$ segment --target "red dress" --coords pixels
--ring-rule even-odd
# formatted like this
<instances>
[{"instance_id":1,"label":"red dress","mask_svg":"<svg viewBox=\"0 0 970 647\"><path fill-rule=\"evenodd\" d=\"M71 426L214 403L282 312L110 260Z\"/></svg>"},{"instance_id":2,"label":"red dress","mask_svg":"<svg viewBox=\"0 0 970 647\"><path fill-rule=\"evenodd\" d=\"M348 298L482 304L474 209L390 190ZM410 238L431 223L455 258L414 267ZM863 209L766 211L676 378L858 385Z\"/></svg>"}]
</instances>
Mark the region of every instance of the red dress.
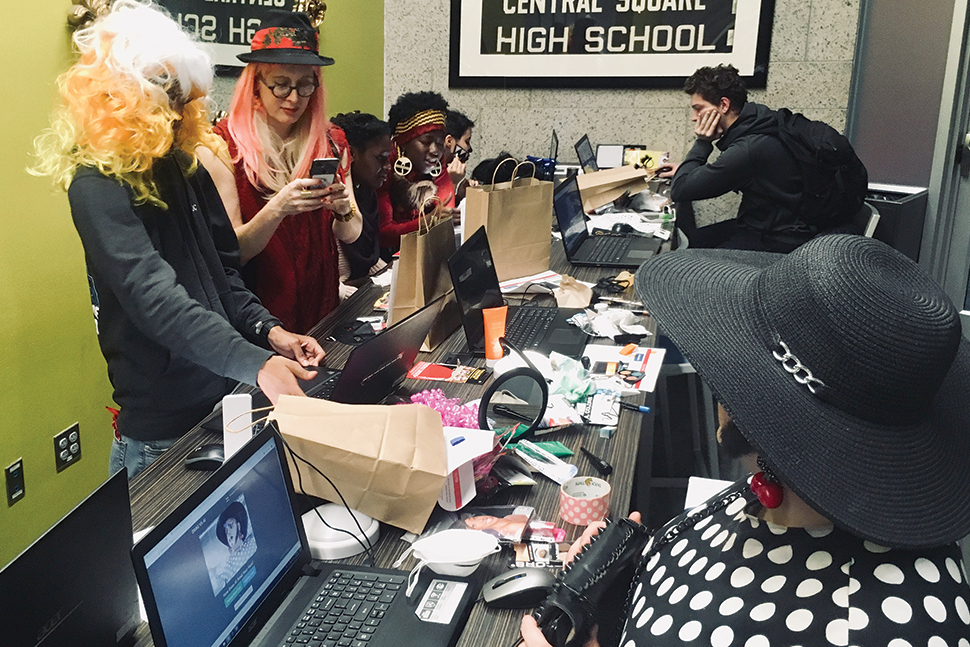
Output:
<instances>
[{"instance_id":1,"label":"red dress","mask_svg":"<svg viewBox=\"0 0 970 647\"><path fill-rule=\"evenodd\" d=\"M307 332L339 304L339 274L336 240L332 230L332 214L329 210L319 209L314 211L291 215L283 219L264 249L244 266L243 275L248 287L256 294L266 309L281 321L286 330L301 333ZM264 193L251 184L244 170L244 164L242 159L235 164L234 172L243 222L247 222L266 205L268 200ZM347 147L345 136L340 128L330 127L329 136L337 148L333 155L340 158ZM213 130L227 141L231 156L236 157L237 148L225 121L221 121ZM342 167L338 174L340 181L344 181L346 171Z\"/></svg>"},{"instance_id":2,"label":"red dress","mask_svg":"<svg viewBox=\"0 0 970 647\"><path fill-rule=\"evenodd\" d=\"M417 212L406 200L405 189L410 180L391 174L378 192L381 247L396 250L400 247L400 237L418 228ZM455 208L455 187L448 172L444 169L439 176L431 179L436 186L436 195L441 199L443 208Z\"/></svg>"}]
</instances>

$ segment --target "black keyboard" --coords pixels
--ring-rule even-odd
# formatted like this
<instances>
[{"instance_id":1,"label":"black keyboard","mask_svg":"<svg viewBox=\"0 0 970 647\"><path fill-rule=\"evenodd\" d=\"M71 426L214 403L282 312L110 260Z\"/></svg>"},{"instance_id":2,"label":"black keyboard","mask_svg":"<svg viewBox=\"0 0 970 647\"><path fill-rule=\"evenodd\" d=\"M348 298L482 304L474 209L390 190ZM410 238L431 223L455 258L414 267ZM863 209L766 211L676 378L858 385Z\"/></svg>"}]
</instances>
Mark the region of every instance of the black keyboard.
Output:
<instances>
[{"instance_id":1,"label":"black keyboard","mask_svg":"<svg viewBox=\"0 0 970 647\"><path fill-rule=\"evenodd\" d=\"M349 570L340 570L333 572L285 640L284 645L308 645L312 647L369 647L369 643L394 600L400 595L407 576L390 575Z\"/></svg>"},{"instance_id":2,"label":"black keyboard","mask_svg":"<svg viewBox=\"0 0 970 647\"><path fill-rule=\"evenodd\" d=\"M538 347L556 317L558 312L557 308L541 307L520 307L514 311L506 327L506 336L519 348L523 350L533 350Z\"/></svg>"},{"instance_id":3,"label":"black keyboard","mask_svg":"<svg viewBox=\"0 0 970 647\"><path fill-rule=\"evenodd\" d=\"M630 239L625 237L615 236L600 236L587 239L594 241L589 250L588 257L588 261L597 262L617 262L621 261L630 245Z\"/></svg>"},{"instance_id":4,"label":"black keyboard","mask_svg":"<svg viewBox=\"0 0 970 647\"><path fill-rule=\"evenodd\" d=\"M314 398L326 400L330 400L338 384L340 372L333 372L322 381L316 384L309 390L308 395Z\"/></svg>"}]
</instances>

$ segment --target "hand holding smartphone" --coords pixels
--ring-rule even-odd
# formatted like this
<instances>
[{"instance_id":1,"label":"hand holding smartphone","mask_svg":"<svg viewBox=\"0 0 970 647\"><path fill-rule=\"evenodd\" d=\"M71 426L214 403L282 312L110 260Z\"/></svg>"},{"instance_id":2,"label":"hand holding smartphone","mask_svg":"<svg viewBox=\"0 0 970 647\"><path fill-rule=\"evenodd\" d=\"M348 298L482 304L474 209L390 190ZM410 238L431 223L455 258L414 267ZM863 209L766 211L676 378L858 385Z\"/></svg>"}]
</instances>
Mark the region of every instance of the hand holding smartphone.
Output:
<instances>
[{"instance_id":1,"label":"hand holding smartphone","mask_svg":"<svg viewBox=\"0 0 970 647\"><path fill-rule=\"evenodd\" d=\"M319 158L312 161L310 172L310 178L321 181L323 185L321 188L325 188L329 186L334 182L339 165L339 160L336 158Z\"/></svg>"}]
</instances>

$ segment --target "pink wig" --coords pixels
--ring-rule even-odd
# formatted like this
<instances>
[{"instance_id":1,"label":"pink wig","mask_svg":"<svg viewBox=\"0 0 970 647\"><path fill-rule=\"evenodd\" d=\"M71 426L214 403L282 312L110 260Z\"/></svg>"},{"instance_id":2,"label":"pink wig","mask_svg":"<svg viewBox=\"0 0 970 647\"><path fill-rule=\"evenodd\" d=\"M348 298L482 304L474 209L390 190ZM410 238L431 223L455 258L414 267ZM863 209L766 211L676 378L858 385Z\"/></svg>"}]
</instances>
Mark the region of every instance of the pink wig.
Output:
<instances>
[{"instance_id":1,"label":"pink wig","mask_svg":"<svg viewBox=\"0 0 970 647\"><path fill-rule=\"evenodd\" d=\"M253 186L277 191L282 187L272 180L272 176L286 173L286 169L274 168L266 159L278 159L278 155L267 155L267 149L272 143L261 141L257 121L265 121L265 110L258 98L256 86L260 64L251 62L243 71L237 83L229 110L228 127L238 149L233 162L242 160L247 177ZM306 110L294 127L293 138L304 140L303 150L291 173L285 178L287 182L298 177L308 177L312 159L333 156L327 135L329 123L326 117L324 94L319 68L314 69L319 84L318 90L310 97Z\"/></svg>"}]
</instances>

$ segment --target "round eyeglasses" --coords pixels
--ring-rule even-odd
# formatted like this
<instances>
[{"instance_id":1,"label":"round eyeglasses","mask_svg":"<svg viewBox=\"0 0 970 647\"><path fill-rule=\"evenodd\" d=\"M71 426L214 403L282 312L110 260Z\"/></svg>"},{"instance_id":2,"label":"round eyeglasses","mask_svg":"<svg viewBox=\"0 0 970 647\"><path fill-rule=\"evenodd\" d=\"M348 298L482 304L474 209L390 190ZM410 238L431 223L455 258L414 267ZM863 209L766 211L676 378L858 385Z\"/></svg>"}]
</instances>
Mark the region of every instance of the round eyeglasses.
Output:
<instances>
[{"instance_id":1,"label":"round eyeglasses","mask_svg":"<svg viewBox=\"0 0 970 647\"><path fill-rule=\"evenodd\" d=\"M270 85L265 79L260 78L260 80L273 94L277 98L282 99L286 99L295 88L298 96L305 98L312 96L319 86L317 79L301 82L296 85L291 85L287 83L283 84Z\"/></svg>"}]
</instances>

